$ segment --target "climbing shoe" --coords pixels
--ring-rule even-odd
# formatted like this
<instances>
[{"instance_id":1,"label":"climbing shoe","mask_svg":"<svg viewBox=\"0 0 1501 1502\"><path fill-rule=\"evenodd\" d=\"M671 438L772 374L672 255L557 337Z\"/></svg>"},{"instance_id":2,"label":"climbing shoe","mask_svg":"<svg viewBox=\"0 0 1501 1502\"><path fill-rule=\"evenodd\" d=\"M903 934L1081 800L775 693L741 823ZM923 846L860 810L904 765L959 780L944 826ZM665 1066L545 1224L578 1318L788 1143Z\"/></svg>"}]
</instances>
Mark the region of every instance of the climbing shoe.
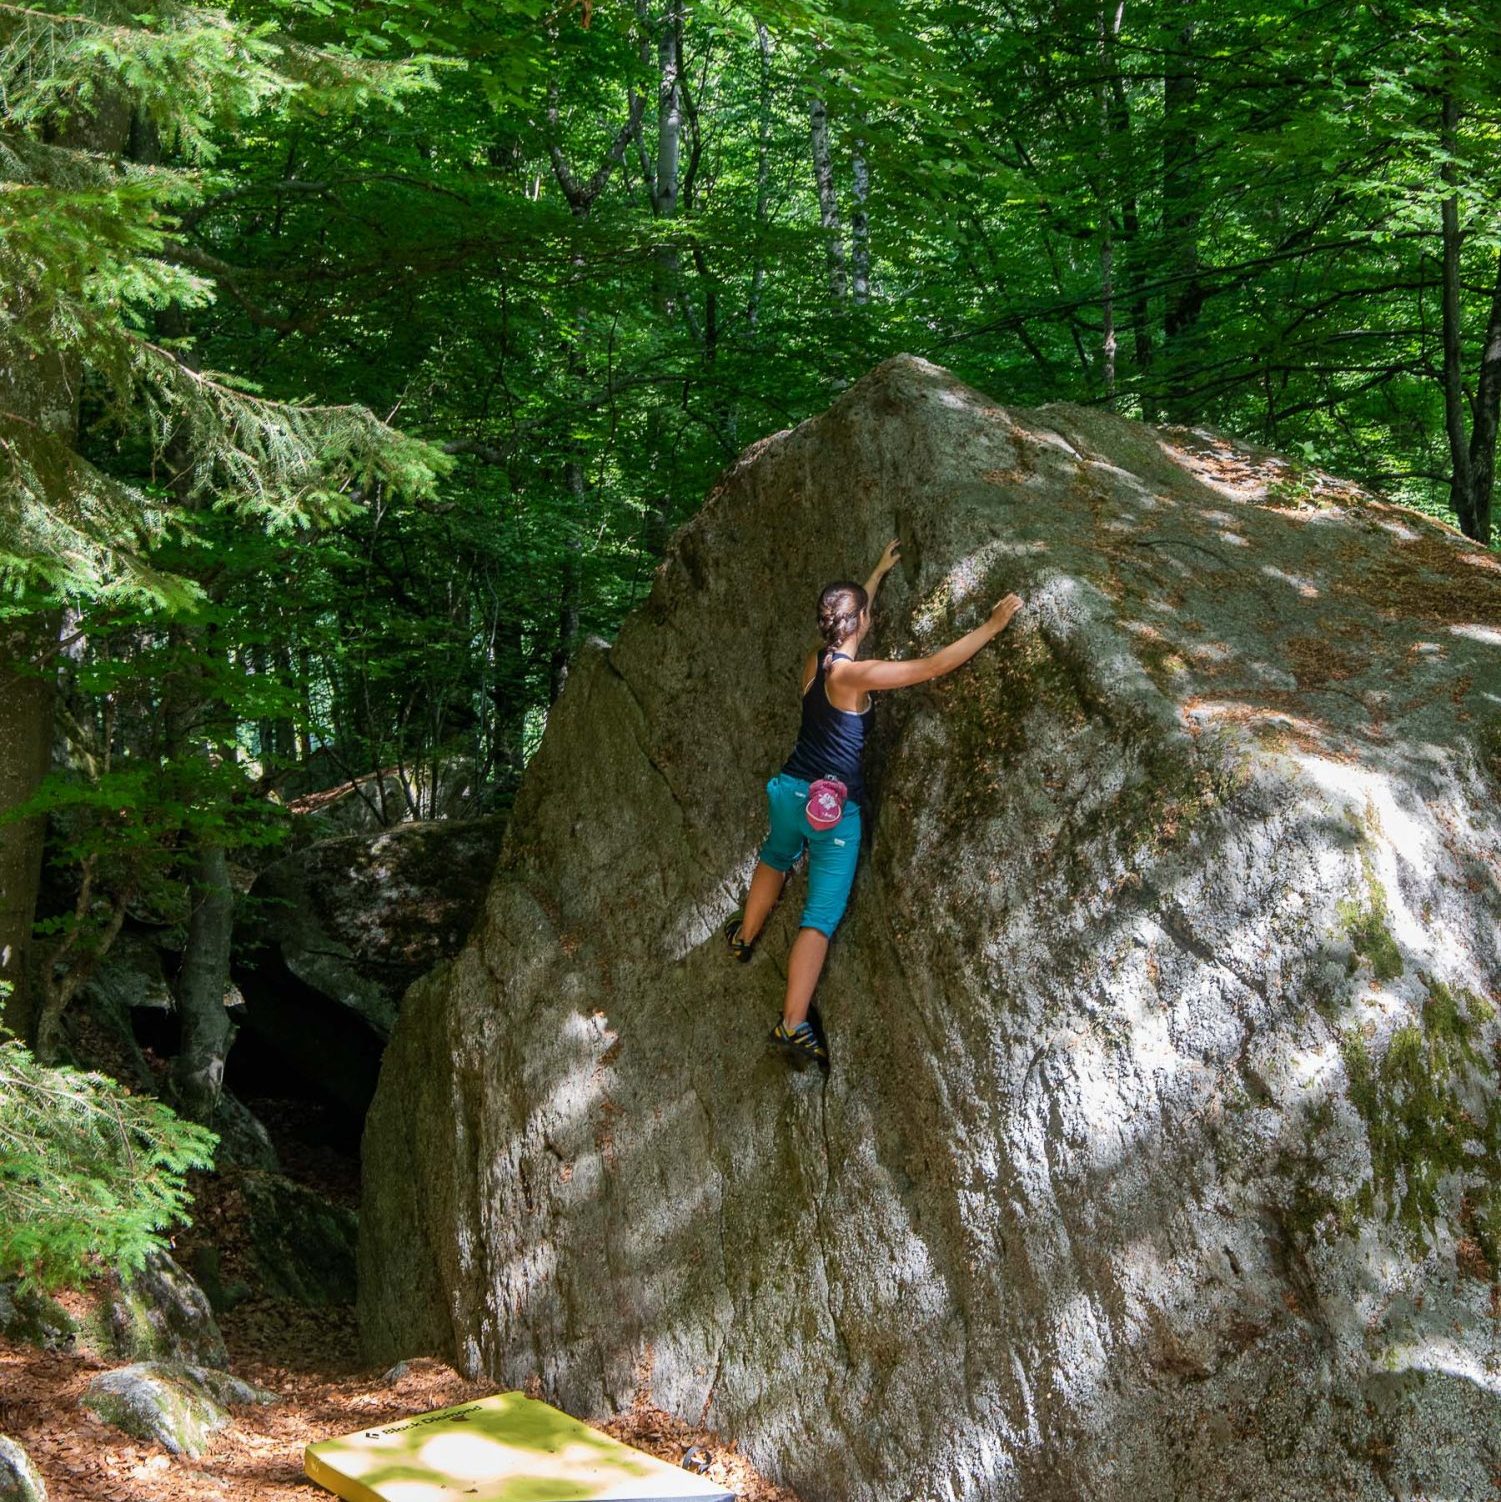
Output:
<instances>
[{"instance_id":1,"label":"climbing shoe","mask_svg":"<svg viewBox=\"0 0 1501 1502\"><path fill-rule=\"evenodd\" d=\"M754 941L746 942L739 937L744 915L743 911L736 911L727 922L723 931L731 955L742 964L751 960L754 948Z\"/></svg>"},{"instance_id":2,"label":"climbing shoe","mask_svg":"<svg viewBox=\"0 0 1501 1502\"><path fill-rule=\"evenodd\" d=\"M788 1059L800 1067L812 1061L826 1067L828 1060L828 1051L824 1040L807 1020L788 1030L781 1021L770 1031L769 1042Z\"/></svg>"}]
</instances>

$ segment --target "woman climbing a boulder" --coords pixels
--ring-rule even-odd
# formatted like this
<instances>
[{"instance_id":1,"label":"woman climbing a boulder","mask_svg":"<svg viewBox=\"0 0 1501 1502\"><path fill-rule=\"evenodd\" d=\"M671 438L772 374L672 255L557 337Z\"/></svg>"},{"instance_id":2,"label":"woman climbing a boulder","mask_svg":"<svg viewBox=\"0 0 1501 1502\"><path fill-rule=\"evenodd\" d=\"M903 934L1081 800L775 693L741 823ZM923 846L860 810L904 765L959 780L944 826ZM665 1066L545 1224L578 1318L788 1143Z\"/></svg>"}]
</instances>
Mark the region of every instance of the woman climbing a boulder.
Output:
<instances>
[{"instance_id":1,"label":"woman climbing a boulder","mask_svg":"<svg viewBox=\"0 0 1501 1502\"><path fill-rule=\"evenodd\" d=\"M928 657L909 660L857 660L860 646L871 626L871 607L882 580L899 560L899 542L889 543L864 586L844 581L828 584L819 597L817 616L822 646L803 663L801 724L795 747L780 772L767 783L770 831L761 849L744 910L731 918L724 932L733 956L748 961L795 860L808 847L808 893L789 960L783 1013L769 1041L795 1061L827 1064L827 1045L810 1005L832 935L844 913L855 872L866 805L861 761L871 718L871 694L930 681L957 669L1004 629L1023 602L1013 593L1000 600L984 623Z\"/></svg>"}]
</instances>

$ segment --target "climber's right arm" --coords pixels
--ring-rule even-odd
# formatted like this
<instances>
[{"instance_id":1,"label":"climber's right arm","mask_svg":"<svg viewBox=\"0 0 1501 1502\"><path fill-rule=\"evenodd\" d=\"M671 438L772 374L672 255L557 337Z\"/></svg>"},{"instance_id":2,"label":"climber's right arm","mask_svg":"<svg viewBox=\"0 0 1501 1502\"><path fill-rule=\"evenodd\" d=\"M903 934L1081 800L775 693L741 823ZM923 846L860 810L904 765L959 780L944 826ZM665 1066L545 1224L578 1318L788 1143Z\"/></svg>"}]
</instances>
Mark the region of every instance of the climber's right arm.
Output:
<instances>
[{"instance_id":1,"label":"climber's right arm","mask_svg":"<svg viewBox=\"0 0 1501 1502\"><path fill-rule=\"evenodd\" d=\"M867 691L884 691L919 684L948 674L967 661L1003 630L1022 604L1021 598L1013 594L1007 596L995 606L987 621L930 656L906 661L882 660L860 660L838 664L840 683L852 689Z\"/></svg>"}]
</instances>

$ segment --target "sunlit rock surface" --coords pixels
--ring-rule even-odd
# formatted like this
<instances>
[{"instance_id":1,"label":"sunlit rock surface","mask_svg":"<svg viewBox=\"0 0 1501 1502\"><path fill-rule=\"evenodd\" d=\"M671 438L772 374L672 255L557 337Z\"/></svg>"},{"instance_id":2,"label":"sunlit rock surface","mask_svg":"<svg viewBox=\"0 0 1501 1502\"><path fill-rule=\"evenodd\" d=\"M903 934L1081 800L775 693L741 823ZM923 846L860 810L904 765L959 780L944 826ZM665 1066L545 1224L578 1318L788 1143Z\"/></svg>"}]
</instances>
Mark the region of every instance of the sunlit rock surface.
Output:
<instances>
[{"instance_id":1,"label":"sunlit rock surface","mask_svg":"<svg viewBox=\"0 0 1501 1502\"><path fill-rule=\"evenodd\" d=\"M597 1417L638 1395L717 1428L807 1499L1478 1498L1501 1466L1501 1109L1497 1097L1501 731L1501 570L1446 529L1320 475L1214 438L1071 407L1012 412L919 359L887 362L816 419L749 449L673 546L645 607L577 664L521 791L485 914L462 955L414 987L404 1002L367 1129L360 1300L372 1356L434 1350ZM764 784L790 749L816 590L832 577L862 577L893 534L905 551L880 600L877 655L923 654L967 628L1013 588L1028 605L1006 636L949 679L882 699L870 769L879 812L819 997L834 1051L831 1075L792 1075L765 1051L804 885L796 878L752 964L732 964L717 933L747 879L764 818Z\"/></svg>"}]
</instances>

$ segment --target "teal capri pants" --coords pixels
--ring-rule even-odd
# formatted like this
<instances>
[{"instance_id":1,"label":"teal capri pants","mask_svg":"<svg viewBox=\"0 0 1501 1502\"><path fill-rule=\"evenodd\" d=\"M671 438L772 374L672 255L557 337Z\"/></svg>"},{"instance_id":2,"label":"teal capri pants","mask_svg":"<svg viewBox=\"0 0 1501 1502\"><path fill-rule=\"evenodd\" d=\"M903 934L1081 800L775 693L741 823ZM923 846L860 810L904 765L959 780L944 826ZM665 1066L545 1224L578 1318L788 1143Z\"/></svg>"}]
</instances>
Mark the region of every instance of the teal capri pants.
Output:
<instances>
[{"instance_id":1,"label":"teal capri pants","mask_svg":"<svg viewBox=\"0 0 1501 1502\"><path fill-rule=\"evenodd\" d=\"M852 800L846 802L841 820L832 829L817 831L808 824L804 811L809 795L809 783L781 772L767 783L770 831L759 853L759 860L778 871L789 871L806 844L809 850L807 896L799 926L814 928L831 937L844 913L855 873L861 834L860 807Z\"/></svg>"}]
</instances>

